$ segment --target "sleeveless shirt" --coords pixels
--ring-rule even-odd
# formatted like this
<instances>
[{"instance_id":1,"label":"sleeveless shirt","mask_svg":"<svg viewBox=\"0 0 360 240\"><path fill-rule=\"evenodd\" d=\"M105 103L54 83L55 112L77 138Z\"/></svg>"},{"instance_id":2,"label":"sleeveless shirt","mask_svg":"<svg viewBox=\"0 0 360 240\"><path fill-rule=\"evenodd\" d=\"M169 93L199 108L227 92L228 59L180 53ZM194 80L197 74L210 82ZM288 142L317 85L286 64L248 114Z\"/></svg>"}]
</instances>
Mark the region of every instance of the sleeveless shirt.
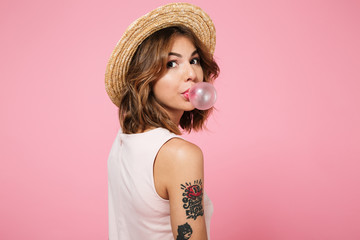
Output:
<instances>
[{"instance_id":1,"label":"sleeveless shirt","mask_svg":"<svg viewBox=\"0 0 360 240\"><path fill-rule=\"evenodd\" d=\"M160 197L156 191L154 183L153 170L154 161L158 152L164 143L175 137L182 138L177 135L170 132L166 129L162 128L156 128L146 132L134 134L123 134L120 129L111 148L108 160L108 200L109 234L109 240L170 240L174 240L170 220L170 206L169 201ZM204 191L204 215L206 224L208 239L210 239L210 221L213 210L212 203Z\"/></svg>"}]
</instances>

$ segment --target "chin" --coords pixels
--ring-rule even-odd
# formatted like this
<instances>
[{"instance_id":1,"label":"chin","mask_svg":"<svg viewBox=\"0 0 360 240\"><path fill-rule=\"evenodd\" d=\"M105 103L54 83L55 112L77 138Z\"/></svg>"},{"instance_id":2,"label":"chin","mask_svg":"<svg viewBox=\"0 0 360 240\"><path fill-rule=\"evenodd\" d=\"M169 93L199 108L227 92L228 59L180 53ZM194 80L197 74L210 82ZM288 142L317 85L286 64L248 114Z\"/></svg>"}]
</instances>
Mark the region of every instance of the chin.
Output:
<instances>
[{"instance_id":1,"label":"chin","mask_svg":"<svg viewBox=\"0 0 360 240\"><path fill-rule=\"evenodd\" d=\"M195 108L191 103L191 106L186 106L184 109L184 111L191 111L195 109Z\"/></svg>"}]
</instances>

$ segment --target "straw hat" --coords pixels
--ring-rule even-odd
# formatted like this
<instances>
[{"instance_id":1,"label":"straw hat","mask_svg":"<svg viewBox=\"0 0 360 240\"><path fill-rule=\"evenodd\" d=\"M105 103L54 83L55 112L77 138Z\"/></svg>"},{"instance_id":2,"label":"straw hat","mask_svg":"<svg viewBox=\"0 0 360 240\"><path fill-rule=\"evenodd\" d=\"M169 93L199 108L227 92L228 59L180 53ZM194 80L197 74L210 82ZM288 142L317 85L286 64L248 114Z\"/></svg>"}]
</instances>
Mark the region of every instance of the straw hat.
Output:
<instances>
[{"instance_id":1,"label":"straw hat","mask_svg":"<svg viewBox=\"0 0 360 240\"><path fill-rule=\"evenodd\" d=\"M129 26L117 44L112 53L106 68L105 79L105 86L107 93L114 104L119 107L119 97L120 90L125 83L125 76L129 68L130 63L135 52L139 45L149 36L155 32L164 28L181 25L191 29L196 36L202 41L212 54L214 53L216 40L214 24L208 15L199 7L186 3L172 3L160 7L139 18Z\"/></svg>"}]
</instances>

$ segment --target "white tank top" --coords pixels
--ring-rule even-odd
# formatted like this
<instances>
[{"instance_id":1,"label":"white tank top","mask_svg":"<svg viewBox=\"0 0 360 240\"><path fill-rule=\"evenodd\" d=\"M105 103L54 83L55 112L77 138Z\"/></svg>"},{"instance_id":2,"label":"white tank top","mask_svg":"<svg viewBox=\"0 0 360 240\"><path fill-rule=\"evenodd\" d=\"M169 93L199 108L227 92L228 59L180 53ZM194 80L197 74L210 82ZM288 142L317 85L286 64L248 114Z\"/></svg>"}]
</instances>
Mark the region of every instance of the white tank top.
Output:
<instances>
[{"instance_id":1,"label":"white tank top","mask_svg":"<svg viewBox=\"0 0 360 240\"><path fill-rule=\"evenodd\" d=\"M146 132L135 134L123 134L120 129L111 148L108 160L108 199L109 221L109 240L170 240L174 239L172 232L170 220L170 208L169 201L162 198L157 194L154 183L153 172L153 166L155 158L162 145L172 138L179 136L170 132L166 129L162 128L157 128ZM213 205L204 191L204 214L207 230L208 239L210 239L210 221L213 210Z\"/></svg>"}]
</instances>

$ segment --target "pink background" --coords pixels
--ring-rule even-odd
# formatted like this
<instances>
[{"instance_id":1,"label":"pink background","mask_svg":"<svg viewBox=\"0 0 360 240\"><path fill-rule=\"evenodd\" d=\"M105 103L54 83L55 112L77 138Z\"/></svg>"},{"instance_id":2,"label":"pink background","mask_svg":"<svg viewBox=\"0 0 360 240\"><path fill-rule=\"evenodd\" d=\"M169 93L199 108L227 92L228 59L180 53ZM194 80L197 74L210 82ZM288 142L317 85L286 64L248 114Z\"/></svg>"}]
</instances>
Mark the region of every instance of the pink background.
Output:
<instances>
[{"instance_id":1,"label":"pink background","mask_svg":"<svg viewBox=\"0 0 360 240\"><path fill-rule=\"evenodd\" d=\"M216 83L218 94L217 111L208 123L209 131L187 137L202 147L206 158L206 189L215 206L212 224L212 239L283 240L325 239L330 240L360 240L360 143L359 111L360 69L360 1L292 1L280 0L214 1L192 1L210 14L217 28L217 47L215 55L222 72ZM133 20L167 1L84 1L80 0L54 1L5 1L0 2L1 47L0 128L0 239L34 239L38 240L89 239L107 239L107 157L118 128L117 110L108 98L104 89L104 73L107 61L116 43L126 28Z\"/></svg>"}]
</instances>

